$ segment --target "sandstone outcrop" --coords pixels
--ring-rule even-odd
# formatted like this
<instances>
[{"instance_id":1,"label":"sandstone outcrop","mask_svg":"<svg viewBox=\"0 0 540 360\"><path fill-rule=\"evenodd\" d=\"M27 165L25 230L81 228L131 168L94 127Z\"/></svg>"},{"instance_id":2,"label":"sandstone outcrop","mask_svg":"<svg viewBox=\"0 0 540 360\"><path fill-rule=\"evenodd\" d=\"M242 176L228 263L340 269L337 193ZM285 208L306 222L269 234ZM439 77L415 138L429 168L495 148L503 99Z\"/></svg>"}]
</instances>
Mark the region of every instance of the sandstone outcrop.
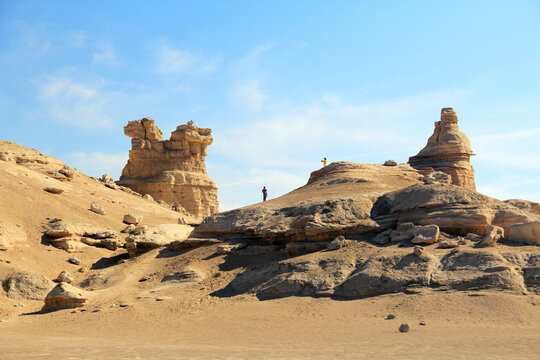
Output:
<instances>
[{"instance_id":1,"label":"sandstone outcrop","mask_svg":"<svg viewBox=\"0 0 540 360\"><path fill-rule=\"evenodd\" d=\"M50 289L54 286L54 283L45 277L35 273L24 271L14 271L7 274L5 278L1 279L3 289L8 297L12 299L19 300L25 299L26 300L42 300Z\"/></svg>"},{"instance_id":2,"label":"sandstone outcrop","mask_svg":"<svg viewBox=\"0 0 540 360\"><path fill-rule=\"evenodd\" d=\"M421 171L428 173L434 170L444 172L451 176L452 184L464 187L471 190L476 190L474 179L474 170L470 162L470 157L474 155L471 149L470 141L466 135L459 130L457 116L455 112L452 108L443 108L441 111L441 120L435 123L435 129L433 135L429 138L426 146L415 156L409 158L409 164L413 167Z\"/></svg>"},{"instance_id":3,"label":"sandstone outcrop","mask_svg":"<svg viewBox=\"0 0 540 360\"><path fill-rule=\"evenodd\" d=\"M41 310L41 312L45 312L54 311L62 309L75 308L84 306L88 299L88 296L85 291L76 288L72 286L65 282L61 282L49 292L44 300L45 304Z\"/></svg>"},{"instance_id":4,"label":"sandstone outcrop","mask_svg":"<svg viewBox=\"0 0 540 360\"><path fill-rule=\"evenodd\" d=\"M307 296L366 297L389 293L452 290L468 290L491 289L521 293L529 291L537 292L540 288L540 279L537 275L540 270L540 257L537 251L522 252L516 253L512 251L496 252L492 248L439 250L435 255L425 254L424 248L416 247L414 253L394 254L367 253L370 249L365 247L360 251L348 253L344 256L335 256L335 252L316 253L269 263L249 266L227 286L215 294L222 296L232 296L243 293L252 293L263 299L290 296Z\"/></svg>"},{"instance_id":5,"label":"sandstone outcrop","mask_svg":"<svg viewBox=\"0 0 540 360\"><path fill-rule=\"evenodd\" d=\"M27 239L25 232L15 225L11 224L4 224L0 223L0 251L2 250L4 251L10 249L16 245L16 244L20 244L24 243Z\"/></svg>"},{"instance_id":6,"label":"sandstone outcrop","mask_svg":"<svg viewBox=\"0 0 540 360\"><path fill-rule=\"evenodd\" d=\"M126 238L126 248L130 257L133 257L156 248L168 245L174 242L181 242L186 241L193 230L193 227L187 225L173 224L162 224L142 231L135 235L131 235ZM177 244L179 249L182 245Z\"/></svg>"},{"instance_id":7,"label":"sandstone outcrop","mask_svg":"<svg viewBox=\"0 0 540 360\"><path fill-rule=\"evenodd\" d=\"M123 242L119 238L118 233L105 229L100 228L87 224L75 224L62 221L55 221L46 225L44 234L50 237L50 243L54 246L68 251L72 251L80 249L86 245L102 247L106 248L110 250L115 250L119 247L123 246Z\"/></svg>"},{"instance_id":8,"label":"sandstone outcrop","mask_svg":"<svg viewBox=\"0 0 540 360\"><path fill-rule=\"evenodd\" d=\"M519 241L540 246L540 221L534 221L520 224L514 224L509 227L508 236L509 241Z\"/></svg>"},{"instance_id":9,"label":"sandstone outcrop","mask_svg":"<svg viewBox=\"0 0 540 360\"><path fill-rule=\"evenodd\" d=\"M129 159L123 170L122 175L118 184L128 187L141 194L148 194L157 200L161 200L173 205L180 206L188 213L193 216L201 219L218 211L217 186L207 173L204 159L207 154L207 148L213 141L210 129L199 128L191 121L184 125L177 126L176 131L172 132L170 140L164 140L161 131L150 118L144 118L140 120L131 121L124 128L124 133L132 139L132 149L129 153Z\"/></svg>"}]
</instances>

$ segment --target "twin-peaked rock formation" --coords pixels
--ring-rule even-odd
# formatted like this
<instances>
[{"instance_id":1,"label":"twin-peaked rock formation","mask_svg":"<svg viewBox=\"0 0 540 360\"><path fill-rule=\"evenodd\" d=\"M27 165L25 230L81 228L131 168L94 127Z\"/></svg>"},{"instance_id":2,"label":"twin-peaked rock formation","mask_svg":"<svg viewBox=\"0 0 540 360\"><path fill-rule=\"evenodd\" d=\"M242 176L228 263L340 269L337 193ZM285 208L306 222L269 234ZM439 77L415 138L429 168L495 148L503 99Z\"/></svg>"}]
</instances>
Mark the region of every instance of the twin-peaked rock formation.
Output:
<instances>
[{"instance_id":1,"label":"twin-peaked rock formation","mask_svg":"<svg viewBox=\"0 0 540 360\"><path fill-rule=\"evenodd\" d=\"M176 131L172 132L170 140L164 140L161 131L150 118L144 118L140 120L129 121L123 132L132 139L132 149L129 153L129 159L117 184L128 187L142 194L149 194L155 199L183 207L186 211L195 217L202 218L218 212L217 187L215 183L207 174L204 158L207 154L207 148L213 141L210 129L199 128L191 121L184 125L177 126Z\"/></svg>"},{"instance_id":2,"label":"twin-peaked rock formation","mask_svg":"<svg viewBox=\"0 0 540 360\"><path fill-rule=\"evenodd\" d=\"M476 191L474 179L474 170L470 162L470 157L474 155L471 149L470 142L467 136L459 130L457 115L452 108L443 108L441 111L441 120L435 123L435 129L433 135L429 138L426 146L415 156L409 158L409 164L418 170L423 171L441 171L450 175L452 184Z\"/></svg>"}]
</instances>

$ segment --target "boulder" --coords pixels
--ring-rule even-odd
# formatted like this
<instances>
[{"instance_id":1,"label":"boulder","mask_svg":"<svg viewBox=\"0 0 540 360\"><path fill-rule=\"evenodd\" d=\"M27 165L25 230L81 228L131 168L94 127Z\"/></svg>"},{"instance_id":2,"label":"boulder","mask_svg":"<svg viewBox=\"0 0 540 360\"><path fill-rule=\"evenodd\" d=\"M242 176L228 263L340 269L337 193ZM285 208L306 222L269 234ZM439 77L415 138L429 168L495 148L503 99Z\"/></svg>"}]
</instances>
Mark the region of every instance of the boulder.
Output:
<instances>
[{"instance_id":1,"label":"boulder","mask_svg":"<svg viewBox=\"0 0 540 360\"><path fill-rule=\"evenodd\" d=\"M64 192L64 190L62 189L51 187L47 187L43 189L45 190L44 191L54 194L60 194Z\"/></svg>"},{"instance_id":2,"label":"boulder","mask_svg":"<svg viewBox=\"0 0 540 360\"><path fill-rule=\"evenodd\" d=\"M504 237L504 229L498 226L487 225L486 229L486 233L484 237L480 240L479 246L494 246L497 242L498 241Z\"/></svg>"},{"instance_id":3,"label":"boulder","mask_svg":"<svg viewBox=\"0 0 540 360\"><path fill-rule=\"evenodd\" d=\"M386 160L384 164L384 166L396 166L399 164L394 160Z\"/></svg>"},{"instance_id":4,"label":"boulder","mask_svg":"<svg viewBox=\"0 0 540 360\"><path fill-rule=\"evenodd\" d=\"M179 242L187 241L194 228L188 225L172 224L162 224L143 231L137 235L133 234L126 238L126 248L130 257L133 257L156 248L168 245L175 241L176 248L180 248ZM208 240L204 240L206 243Z\"/></svg>"},{"instance_id":5,"label":"boulder","mask_svg":"<svg viewBox=\"0 0 540 360\"><path fill-rule=\"evenodd\" d=\"M141 223L143 218L142 215L125 214L123 220L124 223L129 224L137 225Z\"/></svg>"},{"instance_id":6,"label":"boulder","mask_svg":"<svg viewBox=\"0 0 540 360\"><path fill-rule=\"evenodd\" d=\"M67 178L71 179L74 177L76 170L66 165L61 169L57 172L63 175Z\"/></svg>"},{"instance_id":7,"label":"boulder","mask_svg":"<svg viewBox=\"0 0 540 360\"><path fill-rule=\"evenodd\" d=\"M452 108L443 108L441 111L441 120L435 123L435 129L433 135L429 138L425 147L415 156L409 158L409 164L413 167L421 171L428 173L434 171L440 171L449 174L453 184L475 191L474 170L470 162L470 157L474 155L468 137L459 130L457 114Z\"/></svg>"},{"instance_id":8,"label":"boulder","mask_svg":"<svg viewBox=\"0 0 540 360\"><path fill-rule=\"evenodd\" d=\"M508 236L508 240L511 241L524 242L529 244L538 245L540 246L540 221L533 221L525 223L514 224L509 227Z\"/></svg>"},{"instance_id":9,"label":"boulder","mask_svg":"<svg viewBox=\"0 0 540 360\"><path fill-rule=\"evenodd\" d=\"M147 194L143 195L143 198L147 200L154 201L154 199L151 195Z\"/></svg>"},{"instance_id":10,"label":"boulder","mask_svg":"<svg viewBox=\"0 0 540 360\"><path fill-rule=\"evenodd\" d=\"M391 235L393 231L393 229L388 229L376 235L372 240L375 243L379 245L384 245L390 242L391 240Z\"/></svg>"},{"instance_id":11,"label":"boulder","mask_svg":"<svg viewBox=\"0 0 540 360\"><path fill-rule=\"evenodd\" d=\"M444 241L440 241L438 245L438 248L445 249L451 248L455 248L459 246L459 244L457 241L451 240L442 240Z\"/></svg>"},{"instance_id":12,"label":"boulder","mask_svg":"<svg viewBox=\"0 0 540 360\"><path fill-rule=\"evenodd\" d=\"M416 256L421 257L424 253L424 248L421 246L418 245L414 246L413 252Z\"/></svg>"},{"instance_id":13,"label":"boulder","mask_svg":"<svg viewBox=\"0 0 540 360\"><path fill-rule=\"evenodd\" d=\"M73 277L66 271L62 271L58 276L56 280L58 282L63 282L70 283L73 281Z\"/></svg>"},{"instance_id":14,"label":"boulder","mask_svg":"<svg viewBox=\"0 0 540 360\"><path fill-rule=\"evenodd\" d=\"M418 226L414 228L413 234L414 238L410 241L414 244L432 244L438 242L440 233L439 227L436 225L426 225L422 226Z\"/></svg>"},{"instance_id":15,"label":"boulder","mask_svg":"<svg viewBox=\"0 0 540 360\"><path fill-rule=\"evenodd\" d=\"M130 121L124 128L124 134L132 138L132 148L129 154L129 159L117 184L127 187L141 194L147 194L154 199L166 201L171 204L179 204L190 215L200 219L218 212L217 186L214 181L208 176L204 160L207 154L207 148L213 141L211 130L198 127L191 121L184 125L180 125L171 135L170 140L164 140L161 131L150 118L144 118L140 120Z\"/></svg>"},{"instance_id":16,"label":"boulder","mask_svg":"<svg viewBox=\"0 0 540 360\"><path fill-rule=\"evenodd\" d=\"M90 209L93 212L101 215L105 215L105 211L103 207L98 203L96 202L92 202Z\"/></svg>"},{"instance_id":17,"label":"boulder","mask_svg":"<svg viewBox=\"0 0 540 360\"><path fill-rule=\"evenodd\" d=\"M341 235L337 237L327 245L327 250L331 251L336 250L348 245L349 241L348 241Z\"/></svg>"},{"instance_id":18,"label":"boulder","mask_svg":"<svg viewBox=\"0 0 540 360\"><path fill-rule=\"evenodd\" d=\"M40 312L47 312L71 308L75 308L84 306L88 299L88 294L84 291L74 287L65 282L61 282L48 293L44 300L45 303Z\"/></svg>"}]
</instances>

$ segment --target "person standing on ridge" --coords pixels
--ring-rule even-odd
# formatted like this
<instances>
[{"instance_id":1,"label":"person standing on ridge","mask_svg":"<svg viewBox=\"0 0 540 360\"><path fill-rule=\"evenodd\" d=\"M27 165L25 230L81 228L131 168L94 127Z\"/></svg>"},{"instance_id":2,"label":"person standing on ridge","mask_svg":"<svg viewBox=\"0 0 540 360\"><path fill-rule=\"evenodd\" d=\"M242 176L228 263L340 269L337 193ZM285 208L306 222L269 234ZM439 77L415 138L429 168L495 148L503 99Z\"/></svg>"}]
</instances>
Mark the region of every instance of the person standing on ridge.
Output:
<instances>
[{"instance_id":1,"label":"person standing on ridge","mask_svg":"<svg viewBox=\"0 0 540 360\"><path fill-rule=\"evenodd\" d=\"M327 164L327 160L325 156L323 160L320 161L323 163L323 167L325 167Z\"/></svg>"},{"instance_id":2,"label":"person standing on ridge","mask_svg":"<svg viewBox=\"0 0 540 360\"><path fill-rule=\"evenodd\" d=\"M266 201L268 192L267 191L266 187L264 185L262 191L263 197L263 201Z\"/></svg>"}]
</instances>

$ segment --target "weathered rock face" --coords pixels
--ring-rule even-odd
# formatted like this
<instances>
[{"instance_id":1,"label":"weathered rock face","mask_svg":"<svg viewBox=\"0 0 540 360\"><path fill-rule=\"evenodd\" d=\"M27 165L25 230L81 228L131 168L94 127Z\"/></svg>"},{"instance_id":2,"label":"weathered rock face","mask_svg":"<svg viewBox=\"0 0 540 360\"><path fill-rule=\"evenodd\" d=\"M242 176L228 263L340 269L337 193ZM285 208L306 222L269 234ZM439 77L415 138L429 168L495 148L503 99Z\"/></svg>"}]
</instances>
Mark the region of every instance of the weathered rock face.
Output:
<instances>
[{"instance_id":1,"label":"weathered rock face","mask_svg":"<svg viewBox=\"0 0 540 360\"><path fill-rule=\"evenodd\" d=\"M84 306L88 299L88 295L85 291L78 289L72 286L65 282L60 282L56 287L51 290L44 300L45 304L41 310L41 312L45 312L54 311L62 309L75 308Z\"/></svg>"},{"instance_id":2,"label":"weathered rock face","mask_svg":"<svg viewBox=\"0 0 540 360\"><path fill-rule=\"evenodd\" d=\"M429 138L426 146L415 156L409 158L409 164L416 169L430 173L431 169L449 174L451 176L452 184L464 187L471 190L476 190L474 179L474 170L470 162L470 157L474 155L471 149L470 142L467 136L459 130L457 116L455 112L452 108L443 108L441 111L441 120L435 123L435 129L433 135Z\"/></svg>"},{"instance_id":3,"label":"weathered rock face","mask_svg":"<svg viewBox=\"0 0 540 360\"><path fill-rule=\"evenodd\" d=\"M161 131L150 118L144 118L140 120L131 121L124 128L124 132L127 136L132 137L132 149L129 153L129 159L122 172L119 184L130 188L138 193L151 195L155 199L182 206L188 213L196 217L203 218L218 212L217 187L214 181L208 176L203 158L207 155L207 148L213 141L210 129L197 128L191 120L188 124L178 126L176 131L172 132L170 140L164 140Z\"/></svg>"}]
</instances>

